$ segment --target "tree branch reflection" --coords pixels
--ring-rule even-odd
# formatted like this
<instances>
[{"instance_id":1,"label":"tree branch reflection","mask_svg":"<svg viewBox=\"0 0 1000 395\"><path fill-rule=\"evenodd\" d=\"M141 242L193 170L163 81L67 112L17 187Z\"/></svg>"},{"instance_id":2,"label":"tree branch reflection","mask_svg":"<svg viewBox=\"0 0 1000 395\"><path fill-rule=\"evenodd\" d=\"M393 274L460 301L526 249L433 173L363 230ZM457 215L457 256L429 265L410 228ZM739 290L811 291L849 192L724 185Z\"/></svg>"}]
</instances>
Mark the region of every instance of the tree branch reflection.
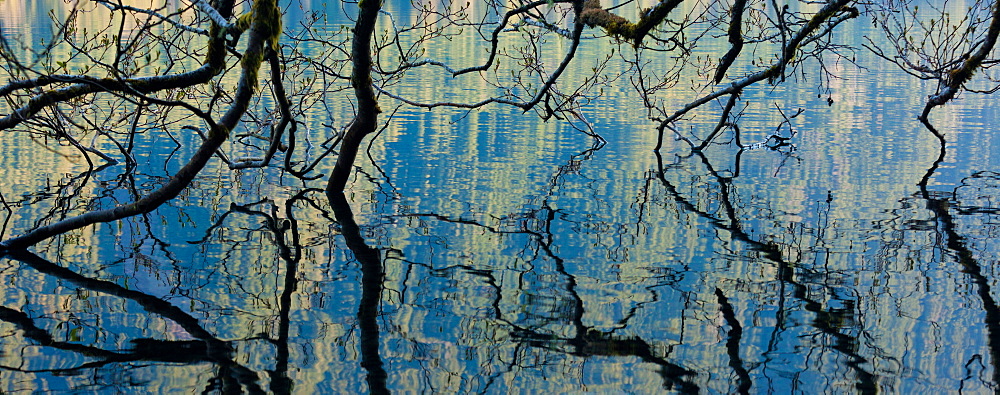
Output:
<instances>
[{"instance_id":1,"label":"tree branch reflection","mask_svg":"<svg viewBox=\"0 0 1000 395\"><path fill-rule=\"evenodd\" d=\"M740 341L742 337L743 330L741 325L736 317L732 306L721 289L716 288L715 293L717 297L723 317L730 328L726 345L730 360L729 364L733 369L737 376L737 391L742 394L748 394L752 386L752 381L747 370L744 366L740 353Z\"/></svg>"},{"instance_id":2,"label":"tree branch reflection","mask_svg":"<svg viewBox=\"0 0 1000 395\"><path fill-rule=\"evenodd\" d=\"M130 300L137 303L147 311L175 322L189 334L200 342L201 346L181 348L187 352L203 349L189 357L178 354L177 343L150 339L142 339L134 341L135 351L131 358L144 359L150 355L169 356L167 360L175 361L179 358L188 361L206 360L214 362L219 368L219 374L225 393L232 390L245 391L251 393L264 393L257 383L259 378L256 373L233 360L231 346L226 342L219 339L203 328L198 320L183 310L157 297L134 290L127 289L115 283L86 277L61 266L54 264L28 251L17 251L6 255L10 258L21 262L42 273L73 283L79 287ZM6 308L3 312L3 320L17 324L32 338L44 343L47 337L32 323L26 321L27 316L12 309ZM53 347L76 348L60 342L49 342ZM87 352L103 354L109 357L116 356L111 353L88 349Z\"/></svg>"},{"instance_id":3,"label":"tree branch reflection","mask_svg":"<svg viewBox=\"0 0 1000 395\"><path fill-rule=\"evenodd\" d=\"M868 363L868 359L858 353L861 345L857 336L844 333L842 329L850 326L854 331L863 332L863 328L856 324L854 302L845 299L845 308L825 308L822 303L809 297L809 288L795 277L809 279L808 275L796 275L796 269L801 267L799 262L785 260L782 247L776 243L760 241L745 230L733 201L732 178L722 176L714 169L706 156L701 151L694 151L692 156L700 159L708 174L715 179L718 188L713 200L721 204L724 218L719 218L714 214L703 210L683 196L678 190L665 176L667 169L659 152L655 152L658 168L654 175L661 183L669 195L684 209L706 220L715 228L726 231L735 239L745 243L760 253L761 257L778 265L777 277L781 284L789 284L792 288L792 296L804 303L804 308L815 315L811 325L834 340L833 349L848 357L847 366L851 368L855 375L855 389L863 393L873 393L878 391L878 376L862 366ZM775 330L785 324L780 322L776 325Z\"/></svg>"},{"instance_id":4,"label":"tree branch reflection","mask_svg":"<svg viewBox=\"0 0 1000 395\"><path fill-rule=\"evenodd\" d=\"M552 174L547 184L548 190L536 199L540 200L524 211L494 219L497 224L472 218L454 217L437 213L410 213L393 216L437 221L464 227L470 226L488 233L507 237L524 236L524 244L517 247L521 252L515 259L524 261L525 268L516 270L519 281L516 289L526 300L520 311L506 313L500 303L505 293L493 270L472 264L450 265L444 268L436 268L432 265L409 261L409 263L428 267L433 273L445 276L455 270L461 270L482 278L494 291L491 306L492 318L506 326L512 340L552 352L585 358L600 357L635 358L642 362L655 365L665 388L686 393L698 392L700 388L694 380L698 373L671 360L672 345L666 346L666 357L661 350L662 346L637 335L623 336L614 332L628 328L639 306L634 307L610 330L601 329L585 322L589 312L601 313L600 305L588 309L572 266L558 253L560 246L553 227L561 221L584 227L588 224L575 224L565 217L565 213L552 207L550 202L569 175L578 175L583 165L604 144L598 141L590 148L572 157ZM531 277L546 278L544 283L532 284ZM649 291L656 302L656 291L649 287ZM492 385L495 376L491 376L486 385ZM509 364L524 363L515 358ZM683 318L685 311L677 313Z\"/></svg>"},{"instance_id":5,"label":"tree branch reflection","mask_svg":"<svg viewBox=\"0 0 1000 395\"><path fill-rule=\"evenodd\" d=\"M1000 307L993 296L991 282L983 272L983 268L976 257L975 253L968 247L967 237L959 233L959 228L956 224L956 218L952 211L956 210L958 215L972 215L996 212L995 208L969 207L962 207L954 190L950 193L941 193L929 190L925 182L934 172L944 155L944 145L942 144L942 155L928 171L920 185L920 195L926 202L926 207L933 213L937 228L946 238L945 247L953 253L954 258L961 267L961 272L967 274L970 280L976 289L975 293L982 305L985 315L983 319L988 331L987 343L990 355L989 359L993 366L992 375L992 383L1000 383ZM996 175L978 173L971 178L983 177L993 177L999 179ZM964 187L968 179L963 180Z\"/></svg>"},{"instance_id":6,"label":"tree branch reflection","mask_svg":"<svg viewBox=\"0 0 1000 395\"><path fill-rule=\"evenodd\" d=\"M341 226L341 230L347 245L361 265L362 269L362 294L358 309L358 322L360 327L361 343L362 366L367 372L366 380L368 384L370 393L377 394L389 393L386 384L387 375L379 353L379 329L377 320L382 297L383 283L385 275L379 250L369 247L361 235L359 227L355 221L353 213L343 193L327 191L327 195L336 219Z\"/></svg>"}]
</instances>

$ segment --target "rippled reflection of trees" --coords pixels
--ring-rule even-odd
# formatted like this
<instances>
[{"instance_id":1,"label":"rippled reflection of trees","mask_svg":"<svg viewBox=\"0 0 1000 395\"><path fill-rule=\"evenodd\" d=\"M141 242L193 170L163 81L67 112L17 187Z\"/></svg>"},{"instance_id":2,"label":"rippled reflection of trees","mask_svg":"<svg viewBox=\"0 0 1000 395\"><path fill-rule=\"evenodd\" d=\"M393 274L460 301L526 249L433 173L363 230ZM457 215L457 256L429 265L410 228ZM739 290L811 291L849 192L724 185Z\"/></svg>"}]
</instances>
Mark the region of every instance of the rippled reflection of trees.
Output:
<instances>
[{"instance_id":1,"label":"rippled reflection of trees","mask_svg":"<svg viewBox=\"0 0 1000 395\"><path fill-rule=\"evenodd\" d=\"M74 76L49 50L24 55L3 38L0 48L9 80L0 88L10 107L0 126L48 147L72 147L85 161L63 176L42 176L32 191L0 197L5 213L0 249L10 252L3 271L14 285L0 310L11 352L0 357L9 377L34 383L64 376L71 389L129 391L151 376L161 381L194 371L177 386L223 392L287 392L337 378L349 383L342 390L424 389L430 392L518 392L532 378L536 390L586 390L592 366L640 382L652 371L657 390L739 392L770 390L903 391L901 377L917 372L938 380L956 367L924 365L923 360L965 361L958 389L997 389L1000 316L995 295L996 173L975 172L950 191L934 190L929 181L945 157L944 134L929 122L930 111L964 92L994 93L997 82L989 73L1000 28L1000 7L979 1L954 26L944 7L923 15L909 1L874 4L837 0L799 10L764 1L732 1L680 11L680 1L663 1L632 14L595 1L491 2L481 21L463 5L446 11L417 8L414 26L401 26L375 1L363 1L351 39L318 32L319 13L312 13L280 43L278 3L255 1L256 12L237 18L235 1L187 2L169 16L103 2L122 21L148 17L131 38L55 37L91 64ZM869 39L869 50L916 77L938 83L919 118L941 142L940 154L912 195L902 196L887 216L847 224L829 214L839 196L811 197L812 218L791 220L741 176L742 155L754 149L780 158L781 166L796 162L792 120L803 112L774 107L783 122L761 142L746 145L741 139L742 96L753 84L783 82L817 66L820 90L829 93L828 56L846 61L852 49L833 40L833 34L865 11L876 14L873 22L891 41L882 47ZM498 103L564 121L590 134L594 145L554 169L544 189L511 212L457 213L437 208L410 209L405 194L365 191L392 185L387 176L361 173L355 197L307 189L324 157L337 157L330 192L343 190L362 139L393 122L378 123L379 101L415 107L474 108ZM602 91L627 79L655 127L657 164L632 194L605 194L609 179L593 176L590 162L605 144L581 112ZM442 72L450 78L466 75L485 87L480 98L433 98L428 101L401 82L405 75ZM425 59L424 43L441 38L448 44L464 30L478 34L487 55L457 69L440 59ZM200 147L182 172L168 169L173 153L144 162L134 143L156 133L163 141ZM607 53L587 59L591 72L575 82L562 77L591 29L615 39ZM311 107L324 107L326 140L315 147L295 138ZM723 109L710 130L678 128L710 102ZM684 70L702 74L689 103L672 103ZM692 49L715 36L727 38L728 50L706 61ZM198 182L194 178L214 156L234 171ZM111 222L99 236L114 240L95 247L80 242L95 225ZM691 151L674 157L663 144L668 130ZM169 52L162 66L134 55L157 48ZM353 89L354 110L331 109L341 93ZM274 184L245 195L223 187L241 183ZM555 39L567 46L551 56L538 43ZM937 35L929 47L909 34L913 29ZM60 33L74 30L73 17L54 23ZM126 164L116 175L103 174L108 169L117 156ZM948 336L966 328L952 343L919 336ZM251 125L233 136L234 146L223 145L238 124ZM269 72L264 92L256 90L261 71ZM38 255L20 250L46 240ZM667 62L650 61L656 53L673 53ZM499 44L506 33L515 33L514 44ZM87 58L100 48L110 59ZM921 18L945 26L927 30ZM249 156L231 159L224 147ZM740 56L745 70L729 69ZM288 187L286 173L303 183ZM45 353L73 358L33 358ZM150 175L139 168L164 166Z\"/></svg>"},{"instance_id":2,"label":"rippled reflection of trees","mask_svg":"<svg viewBox=\"0 0 1000 395\"><path fill-rule=\"evenodd\" d=\"M251 393L263 393L256 374L233 359L233 349L231 343L221 340L204 328L200 320L174 305L154 296L125 288L113 282L87 277L48 261L29 252L9 254L9 258L21 263L41 273L72 284L84 290L89 290L119 298L136 304L151 315L172 321L195 339L182 341L152 338L133 338L129 350L117 350L115 343L106 347L86 345L75 341L60 341L36 323L38 319L18 309L4 306L0 308L0 319L15 326L25 338L34 341L42 347L76 353L91 360L75 366L44 369L25 368L14 365L4 366L2 369L22 373L76 375L86 371L97 373L105 372L108 365L116 365L125 367L124 371L138 368L147 363L198 364L204 362L213 363L215 371L205 384L205 390L220 390L224 392L243 391ZM89 385L77 389L108 390L122 386L122 377L116 377L108 383L101 383L100 379ZM29 366L34 365L30 359L22 359L21 364ZM127 372L116 373L128 377ZM105 384L112 388L102 388Z\"/></svg>"},{"instance_id":3,"label":"rippled reflection of trees","mask_svg":"<svg viewBox=\"0 0 1000 395\"><path fill-rule=\"evenodd\" d=\"M918 368L897 342L918 341L912 331L888 339L884 325L910 313L912 298L928 298L923 282L975 307L951 306L986 326L968 333L965 339L984 346L967 350L933 350L925 343L914 353L964 361L963 388L994 388L997 312L992 263L995 251L998 176L990 171L973 174L951 191L924 190L901 199L889 219L872 224L862 241L824 213L838 197L831 195L813 204L819 212L808 221L781 221L767 204L749 197L732 162L721 170L702 152L679 156L648 173L625 217L582 217L572 208L557 208L562 188L586 178L595 147L569 159L550 176L548 189L520 211L497 217L411 211L394 205L396 197L374 193L355 202L366 211L359 221L346 198L310 190L279 201L270 199L229 207L186 246L165 243L147 219L137 219L124 260L110 264L106 273L87 276L29 253L10 256L7 263L37 271L42 277L126 302L124 311L143 322L173 321L187 334L180 338L148 323L144 331L119 334L97 343L61 338L60 320L29 306L5 305L0 312L9 329L5 336L25 351L37 346L79 355L79 364L41 369L2 363L19 377L90 372L164 370L172 366L212 366L213 374L198 378L207 389L288 392L306 378L293 368L309 360L317 342L336 342L356 359L332 362L335 370L360 374L370 390L400 388L399 373L419 366L424 376L416 386L444 391L489 391L518 389L508 376L539 368L562 380L585 375L588 361L611 361L654 371L664 389L748 392L769 388L819 388L865 392L900 390L899 375ZM643 238L665 214L705 237L711 263L666 259L648 264L623 294L631 299L610 316L600 296L602 272L591 272L586 265L618 265L642 258ZM330 324L299 320L305 299L347 304L336 311L347 332L308 340L294 335ZM113 274L116 267L140 261L142 256L171 278L172 286L157 296L141 289L155 284ZM314 277L327 248L343 248L346 260L320 270L335 284L359 274L360 288L326 288ZM431 255L396 245L394 226L415 231L441 248ZM590 259L572 254L573 236L610 231L617 242L595 245ZM111 333L100 325L120 312L69 309L93 333ZM78 389L122 384L106 377L79 385ZM698 332L709 328L718 331L718 342L707 344ZM670 322L682 323L671 335L649 330ZM425 258L465 253L466 258L443 261ZM191 248L201 263L178 258ZM739 265L751 268L745 272L718 270ZM928 326L951 330L946 319ZM457 383L442 382L442 377L460 377ZM246 271L250 256L257 270ZM215 273L199 282L205 269Z\"/></svg>"},{"instance_id":4,"label":"rippled reflection of trees","mask_svg":"<svg viewBox=\"0 0 1000 395\"><path fill-rule=\"evenodd\" d=\"M991 289L996 280L979 262L990 258L994 247L996 178L991 172L976 173L951 192L930 191L922 181L920 194L902 199L897 221L878 223L870 230L881 242L871 243L836 235L840 230L826 218L819 216L820 221L811 225L802 223L760 222L760 218L773 218L756 204L750 206L733 183L735 177L720 175L702 153L695 151L692 155L666 166L654 174L670 197L685 210L696 215L746 247L733 249L732 254L748 254L751 264L776 264L777 289L765 289L765 293L747 295L747 284L732 284L737 292L764 303L777 297L773 341L795 324L787 318L801 309L810 313L809 324L822 341L811 345L799 344L819 352L828 350L840 355L838 363L849 369L852 385L859 392L897 389L896 375L918 367L905 364L923 361L905 361L899 347L880 346L877 333L888 329L878 324L889 311L870 308L887 299L900 306L898 313L903 315L909 303L905 297L870 295L888 286L867 276L898 272L902 277L942 271L927 263L942 264L951 277L960 271L968 277L953 279L959 299L972 298L981 306L986 332L974 343L985 344L991 361L996 361L996 302ZM713 184L707 194L684 194L682 190L693 190L682 181L671 180L670 173L699 161L708 177L698 182ZM966 358L958 358L947 351L940 351L951 360L968 360L967 367L983 363L984 357L978 353ZM766 374L775 343L769 342L759 371ZM991 367L994 376L990 380L980 377L982 387L995 388L997 368ZM920 267L901 267L897 259L902 259ZM741 380L743 375L734 357L733 368ZM854 260L856 264L844 265L838 256ZM866 262L870 249L875 251L873 262ZM906 331L904 337L918 336L919 331ZM835 197L831 196L816 206L828 205ZM926 278L918 281L930 282L938 279ZM832 374L825 379L837 383Z\"/></svg>"}]
</instances>

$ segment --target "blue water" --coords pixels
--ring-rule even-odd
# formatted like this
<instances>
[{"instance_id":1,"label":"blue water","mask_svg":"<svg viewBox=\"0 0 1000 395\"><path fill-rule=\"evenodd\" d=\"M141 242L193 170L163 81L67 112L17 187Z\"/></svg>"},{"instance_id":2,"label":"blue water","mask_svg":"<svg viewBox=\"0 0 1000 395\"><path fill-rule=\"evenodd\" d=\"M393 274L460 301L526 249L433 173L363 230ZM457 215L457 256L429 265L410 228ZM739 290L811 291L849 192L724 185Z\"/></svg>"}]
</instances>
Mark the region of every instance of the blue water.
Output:
<instances>
[{"instance_id":1,"label":"blue water","mask_svg":"<svg viewBox=\"0 0 1000 395\"><path fill-rule=\"evenodd\" d=\"M403 108L388 118L398 102L380 97L388 124L359 158L346 197L355 226L319 190L323 180L302 182L277 167L234 171L215 159L187 192L149 214L71 232L0 261L0 337L0 389L7 393L64 392L241 392L354 393L380 390L427 393L585 393L738 392L742 382L753 393L933 392L988 392L995 389L996 323L997 203L1000 163L992 133L999 106L991 96L968 94L937 111L932 119L947 136L946 156L923 190L917 185L940 153L937 140L915 119L933 86L919 83L859 50L859 65L837 64L839 78L818 93L816 80L806 78L749 88L741 98L741 139L748 144L791 131L775 108L790 114L805 109L792 123L791 146L740 151L734 144L715 144L699 155L669 134L662 152L655 154L656 130L625 78L580 112L606 144L564 123L496 104L474 111ZM41 150L21 134L5 138L2 194L12 208L6 237L84 210L123 204L157 187L186 160L198 136L175 129L149 128L136 137L137 168L129 173L123 163L96 171L84 182L85 163ZM309 155L298 150L296 160L314 159L332 130L344 127L352 114L347 92L332 92L328 104L306 107L298 145L311 144ZM435 71L413 73L392 89L427 99L458 97L477 101L492 90L472 82L452 83ZM718 121L718 104L677 125L684 132L704 137ZM596 39L588 43L573 73L586 72L597 54L628 49ZM858 20L843 27L851 39L873 32ZM256 155L254 150L233 144L224 148L229 156ZM682 102L694 94L679 88L664 100ZM461 53L454 62L474 63L476 53ZM313 174L328 173L334 161L326 159ZM302 15L290 7L286 27ZM328 30L341 22L331 12ZM395 11L398 22L412 17ZM184 143L178 149L166 133Z\"/></svg>"}]
</instances>

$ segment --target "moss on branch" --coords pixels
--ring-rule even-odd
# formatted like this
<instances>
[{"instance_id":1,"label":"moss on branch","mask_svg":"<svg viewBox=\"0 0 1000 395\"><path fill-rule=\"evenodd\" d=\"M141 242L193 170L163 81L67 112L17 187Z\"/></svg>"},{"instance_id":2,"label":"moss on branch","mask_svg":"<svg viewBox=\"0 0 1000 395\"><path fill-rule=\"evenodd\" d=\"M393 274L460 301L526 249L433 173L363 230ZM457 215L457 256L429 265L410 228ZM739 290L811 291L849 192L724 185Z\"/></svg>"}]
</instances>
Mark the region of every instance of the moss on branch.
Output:
<instances>
[{"instance_id":1,"label":"moss on branch","mask_svg":"<svg viewBox=\"0 0 1000 395\"><path fill-rule=\"evenodd\" d=\"M683 0L663 0L650 9L643 10L638 21L634 23L625 18L603 9L599 0L586 0L581 15L582 22L591 27L602 27L609 35L633 42L634 46L638 47L651 30L665 21L670 12L678 6Z\"/></svg>"},{"instance_id":2,"label":"moss on branch","mask_svg":"<svg viewBox=\"0 0 1000 395\"><path fill-rule=\"evenodd\" d=\"M0 253L24 249L48 238L90 225L115 221L131 216L150 212L178 195L189 186L191 182L228 138L231 130L236 127L249 106L258 84L257 79L265 51L275 48L280 33L281 15L276 0L256 0L253 7L253 19L246 51L242 60L242 73L231 105L218 123L206 118L211 125L209 135L184 166L173 175L167 183L134 202L109 209L92 211L48 225L36 228L23 235L0 242ZM89 93L147 87L151 90L167 89L164 83L176 83L178 79L189 83L207 82L215 74L203 75L204 80L178 77L172 78L152 77L129 80L111 80L107 82L117 84L111 87L98 85L92 81L84 82L44 93L32 99L29 104L6 118L13 118L18 122L47 105ZM202 74L215 69L214 62L221 62L226 53L220 50L210 56L210 63L199 69ZM216 35L211 37L211 45L223 45L224 38ZM2 129L4 119L0 119L0 129Z\"/></svg>"}]
</instances>

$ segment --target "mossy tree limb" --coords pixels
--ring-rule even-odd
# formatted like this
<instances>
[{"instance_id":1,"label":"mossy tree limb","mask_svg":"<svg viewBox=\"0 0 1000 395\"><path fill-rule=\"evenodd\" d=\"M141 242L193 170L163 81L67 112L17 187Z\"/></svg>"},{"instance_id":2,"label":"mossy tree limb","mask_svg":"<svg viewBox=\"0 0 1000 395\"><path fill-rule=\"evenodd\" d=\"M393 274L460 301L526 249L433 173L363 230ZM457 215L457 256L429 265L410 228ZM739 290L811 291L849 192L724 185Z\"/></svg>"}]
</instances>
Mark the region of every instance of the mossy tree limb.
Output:
<instances>
[{"instance_id":1,"label":"mossy tree limb","mask_svg":"<svg viewBox=\"0 0 1000 395\"><path fill-rule=\"evenodd\" d=\"M256 0L253 7L254 15L246 48L241 64L241 74L231 106L217 123L206 116L204 120L209 124L210 130L209 134L189 160L167 183L143 197L131 203L108 209L92 211L51 224L36 228L23 235L0 242L0 252L24 249L51 237L98 223L112 222L128 217L150 212L166 202L178 196L206 165L208 161L228 138L231 130L236 127L247 110L259 84L257 78L264 54L280 32L274 32L275 27L280 29L280 22L273 19L281 17L275 0ZM214 44L225 39L216 35L210 39Z\"/></svg>"},{"instance_id":2,"label":"mossy tree limb","mask_svg":"<svg viewBox=\"0 0 1000 395\"><path fill-rule=\"evenodd\" d=\"M656 27L665 21L670 12L676 8L684 0L662 0L650 9L644 11L637 22L633 23L625 18L607 11L602 8L599 0L586 0L584 4L584 8L581 16L582 22L592 27L602 27L610 35L632 42L635 47L640 46L647 35Z\"/></svg>"}]
</instances>

